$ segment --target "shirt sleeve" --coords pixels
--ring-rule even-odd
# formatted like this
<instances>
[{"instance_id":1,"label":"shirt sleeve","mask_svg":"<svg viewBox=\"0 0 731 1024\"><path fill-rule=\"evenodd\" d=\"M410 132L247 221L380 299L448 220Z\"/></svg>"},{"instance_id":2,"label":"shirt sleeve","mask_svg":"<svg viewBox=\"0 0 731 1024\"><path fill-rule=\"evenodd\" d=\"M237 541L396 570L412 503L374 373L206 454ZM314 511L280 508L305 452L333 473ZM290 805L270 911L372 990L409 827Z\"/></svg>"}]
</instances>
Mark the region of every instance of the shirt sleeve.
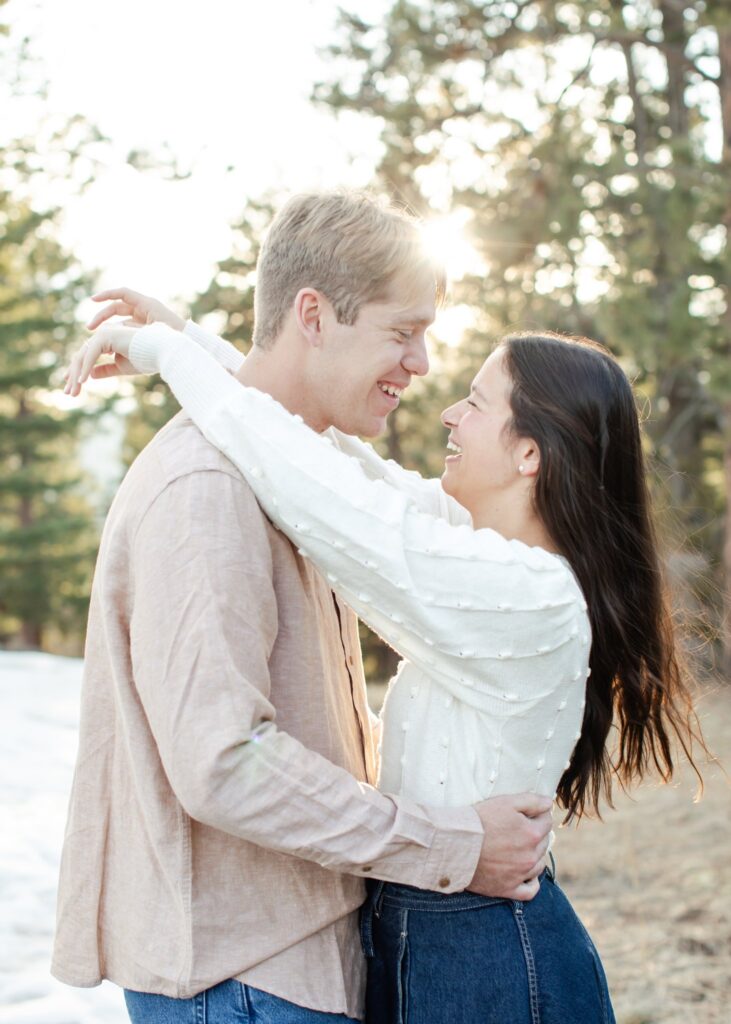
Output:
<instances>
[{"instance_id":1,"label":"shirt sleeve","mask_svg":"<svg viewBox=\"0 0 731 1024\"><path fill-rule=\"evenodd\" d=\"M276 851L311 860L329 869L449 891L463 890L470 882L479 857L484 832L474 808L431 809L380 793L277 728L276 709L271 703L268 661L279 629L268 530L249 487L233 472L193 472L170 483L145 514L133 546L134 599L130 629L133 672L147 722L155 738L167 778L186 813L205 824Z\"/></svg>"},{"instance_id":2,"label":"shirt sleeve","mask_svg":"<svg viewBox=\"0 0 731 1024\"><path fill-rule=\"evenodd\" d=\"M133 362L157 366L180 402L208 439L228 455L249 482L270 518L325 572L330 583L359 616L387 639L396 635L395 647L413 662L431 665L434 648L461 668L486 659L513 660L550 653L573 641L588 644L588 636L577 637L582 626L583 599L567 564L545 550L510 541L494 531L451 523L415 509L407 496L387 481L370 479L359 461L338 450L330 438L315 433L267 394L241 385L191 342L163 325L149 325L136 333L132 343Z\"/></svg>"}]
</instances>

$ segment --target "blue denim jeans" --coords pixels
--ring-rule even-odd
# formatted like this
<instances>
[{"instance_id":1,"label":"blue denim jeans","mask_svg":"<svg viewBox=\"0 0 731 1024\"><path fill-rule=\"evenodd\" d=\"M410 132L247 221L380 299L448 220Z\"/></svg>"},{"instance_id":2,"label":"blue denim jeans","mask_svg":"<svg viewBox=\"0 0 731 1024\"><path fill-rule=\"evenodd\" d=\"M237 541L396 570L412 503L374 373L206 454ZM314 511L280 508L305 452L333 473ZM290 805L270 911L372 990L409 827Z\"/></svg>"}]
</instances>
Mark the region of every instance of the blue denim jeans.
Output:
<instances>
[{"instance_id":1,"label":"blue denim jeans","mask_svg":"<svg viewBox=\"0 0 731 1024\"><path fill-rule=\"evenodd\" d=\"M615 1024L604 971L593 943L550 871L542 874L539 895L527 902L482 897L469 892L447 895L389 883L369 882L369 895L361 916L362 941L368 961L366 1024Z\"/></svg>"},{"instance_id":2,"label":"blue denim jeans","mask_svg":"<svg viewBox=\"0 0 731 1024\"><path fill-rule=\"evenodd\" d=\"M125 1001L132 1024L255 1024L346 1024L359 1024L353 1019L343 1015L320 1012L302 1007L234 980L227 980L189 999L177 999L159 995L125 990Z\"/></svg>"}]
</instances>

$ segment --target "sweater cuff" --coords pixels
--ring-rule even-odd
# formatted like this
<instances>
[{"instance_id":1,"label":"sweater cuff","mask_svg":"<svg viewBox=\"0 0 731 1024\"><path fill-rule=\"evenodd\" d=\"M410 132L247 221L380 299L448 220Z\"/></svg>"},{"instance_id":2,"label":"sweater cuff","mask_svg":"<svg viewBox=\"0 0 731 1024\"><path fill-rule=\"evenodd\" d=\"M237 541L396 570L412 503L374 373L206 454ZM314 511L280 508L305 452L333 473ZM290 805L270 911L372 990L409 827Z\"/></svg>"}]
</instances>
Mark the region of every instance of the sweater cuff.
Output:
<instances>
[{"instance_id":1,"label":"sweater cuff","mask_svg":"<svg viewBox=\"0 0 731 1024\"><path fill-rule=\"evenodd\" d=\"M140 372L151 374L159 371L164 351L176 342L179 337L179 333L168 326L159 322L155 322L139 329L133 336L130 347L129 358L132 363Z\"/></svg>"},{"instance_id":2,"label":"sweater cuff","mask_svg":"<svg viewBox=\"0 0 731 1024\"><path fill-rule=\"evenodd\" d=\"M482 849L484 830L478 814L474 807L445 808L437 810L431 806L428 810L436 828L429 855L418 880L413 883L420 888L446 893L461 892L467 888L475 874Z\"/></svg>"}]
</instances>

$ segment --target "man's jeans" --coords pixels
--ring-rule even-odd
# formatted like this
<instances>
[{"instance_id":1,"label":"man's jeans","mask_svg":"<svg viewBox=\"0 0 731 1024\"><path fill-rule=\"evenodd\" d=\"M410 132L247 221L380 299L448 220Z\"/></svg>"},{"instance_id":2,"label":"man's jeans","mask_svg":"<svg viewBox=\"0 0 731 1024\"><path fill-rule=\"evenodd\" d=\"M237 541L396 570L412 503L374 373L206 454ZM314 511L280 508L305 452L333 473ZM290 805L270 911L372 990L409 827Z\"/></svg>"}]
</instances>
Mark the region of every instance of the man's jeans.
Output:
<instances>
[{"instance_id":1,"label":"man's jeans","mask_svg":"<svg viewBox=\"0 0 731 1024\"><path fill-rule=\"evenodd\" d=\"M320 1012L302 1007L233 980L228 980L189 999L177 999L159 995L125 990L125 999L132 1024L247 1024L255 1022L259 1024L359 1024L356 1020L343 1015Z\"/></svg>"}]
</instances>

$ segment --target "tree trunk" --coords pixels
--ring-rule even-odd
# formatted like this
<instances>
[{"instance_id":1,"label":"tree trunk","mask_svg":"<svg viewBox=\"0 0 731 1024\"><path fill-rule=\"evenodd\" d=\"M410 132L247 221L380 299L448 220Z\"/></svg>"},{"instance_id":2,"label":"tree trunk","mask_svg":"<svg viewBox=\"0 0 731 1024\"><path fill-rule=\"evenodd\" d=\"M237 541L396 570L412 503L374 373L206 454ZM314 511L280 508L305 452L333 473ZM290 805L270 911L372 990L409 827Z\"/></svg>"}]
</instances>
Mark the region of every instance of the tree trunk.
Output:
<instances>
[{"instance_id":1,"label":"tree trunk","mask_svg":"<svg viewBox=\"0 0 731 1024\"><path fill-rule=\"evenodd\" d=\"M627 68L628 88L633 106L633 117L632 124L635 134L635 148L640 167L645 168L647 150L648 130L647 114L639 92L633 57L632 46L631 42L623 42L622 47Z\"/></svg>"},{"instance_id":2,"label":"tree trunk","mask_svg":"<svg viewBox=\"0 0 731 1024\"><path fill-rule=\"evenodd\" d=\"M42 634L41 625L27 618L21 624L19 634L22 646L37 649L41 648ZM22 530L28 529L34 525L35 519L30 496L25 495L20 497L18 508L18 521ZM18 421L26 418L29 414L25 400L21 397L17 415ZM21 467L25 469L30 461L29 454L25 448L20 448L19 453Z\"/></svg>"},{"instance_id":3,"label":"tree trunk","mask_svg":"<svg viewBox=\"0 0 731 1024\"><path fill-rule=\"evenodd\" d=\"M22 647L40 650L42 645L42 629L40 625L32 622L24 622L21 626L19 635Z\"/></svg>"},{"instance_id":4,"label":"tree trunk","mask_svg":"<svg viewBox=\"0 0 731 1024\"><path fill-rule=\"evenodd\" d=\"M683 141L687 139L689 123L687 106L685 101L686 73L685 54L686 36L683 12L673 0L660 0L659 6L662 13L663 35L668 48L665 52L668 76L668 87L667 94L669 106L668 121L674 141Z\"/></svg>"}]
</instances>

